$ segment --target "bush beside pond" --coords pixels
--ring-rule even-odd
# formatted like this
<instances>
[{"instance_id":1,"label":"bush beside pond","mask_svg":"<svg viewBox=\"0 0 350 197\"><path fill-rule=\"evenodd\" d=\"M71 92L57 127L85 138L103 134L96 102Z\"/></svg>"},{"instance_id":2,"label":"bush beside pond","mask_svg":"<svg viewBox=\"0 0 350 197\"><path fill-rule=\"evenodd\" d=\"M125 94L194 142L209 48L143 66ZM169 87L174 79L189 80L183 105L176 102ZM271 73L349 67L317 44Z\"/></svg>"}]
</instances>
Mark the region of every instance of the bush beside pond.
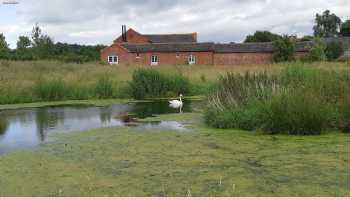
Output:
<instances>
[{"instance_id":1,"label":"bush beside pond","mask_svg":"<svg viewBox=\"0 0 350 197\"><path fill-rule=\"evenodd\" d=\"M220 79L220 87L209 95L209 106L205 114L205 119L208 125L219 128L235 128L249 130L261 130L266 133L273 134L284 134L309 135L320 134L327 129L332 127L341 129L345 131L349 125L349 111L350 100L344 98L348 98L350 94L350 80L349 73L340 73L320 70L304 66L292 66L284 69L280 75L254 74L247 73L243 76L241 75L228 73Z\"/></svg>"},{"instance_id":2,"label":"bush beside pond","mask_svg":"<svg viewBox=\"0 0 350 197\"><path fill-rule=\"evenodd\" d=\"M189 80L185 77L179 74L165 74L158 71L154 69L139 69L134 72L130 84L129 82L131 95L136 99L155 98L174 96L178 95L180 93L184 94L188 94L190 90L190 85Z\"/></svg>"}]
</instances>

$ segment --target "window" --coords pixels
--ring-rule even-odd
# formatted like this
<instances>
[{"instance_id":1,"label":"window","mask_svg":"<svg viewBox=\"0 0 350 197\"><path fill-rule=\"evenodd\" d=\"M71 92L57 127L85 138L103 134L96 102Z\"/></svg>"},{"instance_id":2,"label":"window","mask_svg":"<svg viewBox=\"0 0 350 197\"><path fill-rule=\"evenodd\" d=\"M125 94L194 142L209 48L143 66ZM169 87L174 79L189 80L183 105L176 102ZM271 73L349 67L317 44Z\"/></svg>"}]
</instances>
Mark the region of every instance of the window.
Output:
<instances>
[{"instance_id":1,"label":"window","mask_svg":"<svg viewBox=\"0 0 350 197\"><path fill-rule=\"evenodd\" d=\"M180 58L180 53L176 53L176 58Z\"/></svg>"},{"instance_id":2,"label":"window","mask_svg":"<svg viewBox=\"0 0 350 197\"><path fill-rule=\"evenodd\" d=\"M111 64L118 64L119 63L119 59L118 56L114 56L116 55L112 56L108 56L108 63Z\"/></svg>"},{"instance_id":3,"label":"window","mask_svg":"<svg viewBox=\"0 0 350 197\"><path fill-rule=\"evenodd\" d=\"M140 58L140 54L138 53L136 53L136 58Z\"/></svg>"},{"instance_id":4,"label":"window","mask_svg":"<svg viewBox=\"0 0 350 197\"><path fill-rule=\"evenodd\" d=\"M196 59L194 55L191 54L188 58L188 63L191 65L196 63Z\"/></svg>"},{"instance_id":5,"label":"window","mask_svg":"<svg viewBox=\"0 0 350 197\"><path fill-rule=\"evenodd\" d=\"M151 65L158 65L158 56L154 55L152 55L151 58Z\"/></svg>"}]
</instances>

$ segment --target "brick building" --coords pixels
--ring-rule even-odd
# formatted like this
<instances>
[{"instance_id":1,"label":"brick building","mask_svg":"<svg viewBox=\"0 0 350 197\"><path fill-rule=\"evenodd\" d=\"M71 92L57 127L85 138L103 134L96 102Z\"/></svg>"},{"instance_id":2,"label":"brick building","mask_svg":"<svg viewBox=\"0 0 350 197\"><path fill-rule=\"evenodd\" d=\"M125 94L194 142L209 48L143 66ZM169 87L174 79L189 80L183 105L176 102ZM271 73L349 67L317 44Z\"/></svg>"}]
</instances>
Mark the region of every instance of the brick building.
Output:
<instances>
[{"instance_id":1,"label":"brick building","mask_svg":"<svg viewBox=\"0 0 350 197\"><path fill-rule=\"evenodd\" d=\"M272 43L242 43L238 44L234 43L225 44L209 43L201 43L197 42L197 33L181 34L169 34L153 35L141 34L132 29L127 30L123 25L122 35L115 40L112 45L106 48L101 51L101 61L107 62L111 64L123 64L158 65L181 65L188 64L211 65L226 65L259 64L271 63L273 55L273 47ZM308 52L309 44L308 42L302 42L296 44L297 55L302 55Z\"/></svg>"}]
</instances>

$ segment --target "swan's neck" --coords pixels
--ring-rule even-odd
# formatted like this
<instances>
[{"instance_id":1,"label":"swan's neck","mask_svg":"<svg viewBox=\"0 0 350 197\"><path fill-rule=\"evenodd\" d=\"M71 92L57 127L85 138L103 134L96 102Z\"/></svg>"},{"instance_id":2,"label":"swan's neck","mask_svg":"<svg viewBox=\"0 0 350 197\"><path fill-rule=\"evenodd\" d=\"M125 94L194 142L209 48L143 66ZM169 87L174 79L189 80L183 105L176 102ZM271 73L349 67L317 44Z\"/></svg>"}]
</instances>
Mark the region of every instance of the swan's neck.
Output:
<instances>
[{"instance_id":1,"label":"swan's neck","mask_svg":"<svg viewBox=\"0 0 350 197\"><path fill-rule=\"evenodd\" d=\"M182 102L182 97L180 95L179 99L180 97L180 102Z\"/></svg>"}]
</instances>

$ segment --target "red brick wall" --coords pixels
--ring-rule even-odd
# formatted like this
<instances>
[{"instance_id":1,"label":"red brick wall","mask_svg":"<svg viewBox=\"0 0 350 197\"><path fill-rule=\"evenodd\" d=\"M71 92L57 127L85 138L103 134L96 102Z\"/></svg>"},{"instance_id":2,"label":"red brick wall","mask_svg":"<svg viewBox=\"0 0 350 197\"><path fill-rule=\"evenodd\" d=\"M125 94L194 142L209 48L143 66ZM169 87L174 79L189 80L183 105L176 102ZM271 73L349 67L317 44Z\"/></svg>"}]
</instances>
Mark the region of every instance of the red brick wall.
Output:
<instances>
[{"instance_id":1,"label":"red brick wall","mask_svg":"<svg viewBox=\"0 0 350 197\"><path fill-rule=\"evenodd\" d=\"M138 44L145 43L149 43L148 39L132 29L130 29L126 32L127 38L127 42L131 44ZM124 42L122 40L122 36L118 37L114 42L115 43L120 43Z\"/></svg>"},{"instance_id":2,"label":"red brick wall","mask_svg":"<svg viewBox=\"0 0 350 197\"><path fill-rule=\"evenodd\" d=\"M214 65L235 65L254 64L264 64L271 63L272 61L273 54L271 53L216 53L218 54L214 54Z\"/></svg>"},{"instance_id":3,"label":"red brick wall","mask_svg":"<svg viewBox=\"0 0 350 197\"><path fill-rule=\"evenodd\" d=\"M188 53L184 52L174 53L176 52L170 53L161 53L157 52L159 53L140 53L138 58L136 53L132 53L131 56L131 61L133 64L146 65L150 65L151 63L151 56L153 55L157 55L158 59L159 65L184 65L188 63L188 58L191 54L195 56L196 58L196 64L203 65L212 65L213 63L212 58L213 60L213 53L211 52L198 52ZM178 58L177 56L178 53Z\"/></svg>"},{"instance_id":4,"label":"red brick wall","mask_svg":"<svg viewBox=\"0 0 350 197\"><path fill-rule=\"evenodd\" d=\"M257 64L267 64L273 62L273 53L217 53L215 54L211 52L197 52L189 53L191 52L167 53L160 52L154 53L140 53L138 57L136 53L130 53L124 48L118 44L114 44L111 46L106 48L101 51L101 61L106 62L109 55L117 55L119 58L119 64L126 64L151 65L151 55L157 55L158 57L159 65L184 65L188 63L188 58L190 54L194 55L196 58L196 65L234 65ZM298 52L295 57L299 58L307 54L306 52ZM179 57L176 57L178 53Z\"/></svg>"},{"instance_id":5,"label":"red brick wall","mask_svg":"<svg viewBox=\"0 0 350 197\"><path fill-rule=\"evenodd\" d=\"M105 48L101 50L101 61L103 62L107 62L108 60L107 61L108 56L113 55L117 55L119 59L119 64L128 64L131 60L131 58L130 58L132 54L128 53L128 51L119 45L117 44L113 44L112 46Z\"/></svg>"}]
</instances>

